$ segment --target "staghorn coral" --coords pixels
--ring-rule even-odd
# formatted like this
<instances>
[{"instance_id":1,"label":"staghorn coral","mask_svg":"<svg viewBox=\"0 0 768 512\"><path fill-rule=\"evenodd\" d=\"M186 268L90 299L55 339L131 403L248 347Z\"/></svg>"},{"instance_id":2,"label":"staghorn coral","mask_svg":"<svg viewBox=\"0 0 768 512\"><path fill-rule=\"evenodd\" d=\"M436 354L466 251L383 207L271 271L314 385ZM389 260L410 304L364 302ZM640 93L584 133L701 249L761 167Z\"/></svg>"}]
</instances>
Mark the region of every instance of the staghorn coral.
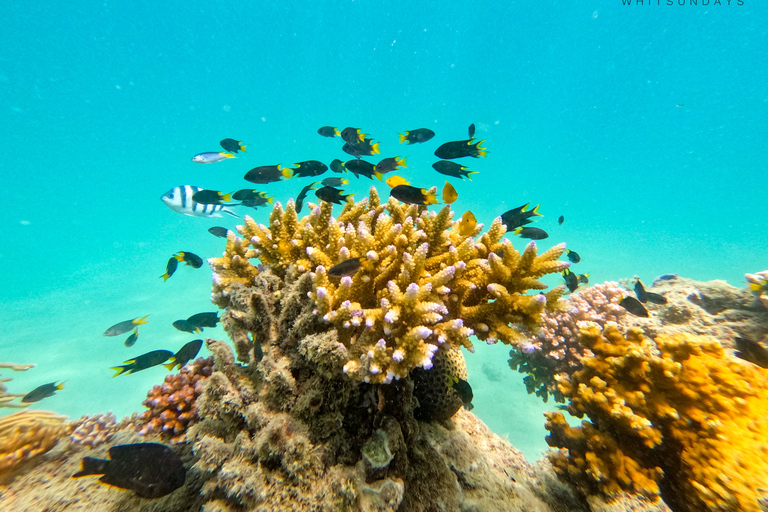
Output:
<instances>
[{"instance_id":1,"label":"staghorn coral","mask_svg":"<svg viewBox=\"0 0 768 512\"><path fill-rule=\"evenodd\" d=\"M143 401L143 405L149 409L139 415L139 421L145 424L138 432L142 435L157 433L167 442L176 443L184 441L186 432L189 427L198 421L197 410L197 400L201 393L203 383L212 373L213 358L199 358L192 363L186 365L176 374L166 375L163 385L156 385L147 393L147 399Z\"/></svg>"},{"instance_id":2,"label":"staghorn coral","mask_svg":"<svg viewBox=\"0 0 768 512\"><path fill-rule=\"evenodd\" d=\"M13 400L23 397L25 394L8 393L7 388L4 383L13 379L8 378L4 379L0 379L0 408L4 407L11 408L23 408L28 406L28 404L14 403ZM0 363L0 369L5 368L15 371L25 371L35 366L34 364L27 364L5 363Z\"/></svg>"},{"instance_id":3,"label":"staghorn coral","mask_svg":"<svg viewBox=\"0 0 768 512\"><path fill-rule=\"evenodd\" d=\"M37 410L30 411L19 411L6 416L0 417L0 481L6 480L23 463L50 450L66 432L65 417L49 411Z\"/></svg>"},{"instance_id":4,"label":"staghorn coral","mask_svg":"<svg viewBox=\"0 0 768 512\"><path fill-rule=\"evenodd\" d=\"M658 336L655 342L645 337L639 328L630 328L625 337L614 323L602 329L592 322L581 328L581 343L593 352L594 357L582 359L583 368L568 378L558 377L559 390L569 398L568 411L576 417L589 416L578 429L569 427L560 413L547 413L548 443L559 450L553 450L549 456L560 477L574 483L586 494L612 494L624 490L652 497L660 496L676 512L705 510L757 512L768 473L768 371L730 359L716 339L683 334Z\"/></svg>"},{"instance_id":5,"label":"staghorn coral","mask_svg":"<svg viewBox=\"0 0 768 512\"><path fill-rule=\"evenodd\" d=\"M565 288L559 286L545 294L525 295L528 291L548 288L538 278L567 268L569 263L557 261L565 247L562 243L539 255L534 241L521 253L504 237L506 229L498 217L485 234L480 224L471 236L459 235L449 205L435 214L423 206L401 204L392 199L382 204L374 187L367 200L346 204L337 219L332 217L332 204L325 202L312 208L311 213L299 220L292 200L284 210L278 202L270 215L270 226L261 225L246 217L244 226L237 226L242 238L229 234L224 257L208 260L214 271L212 301L225 309L238 285L252 285L259 271L247 260L258 257L279 280L273 285L277 294L282 280L299 278L303 273L311 276L310 298L316 303L315 313L327 328L334 328L346 352L344 372L355 380L376 383L406 377L413 368L429 369L437 349L456 350L463 346L472 352L471 333L490 344L499 341L514 345L526 338L514 326L535 327L544 309L555 307ZM336 278L329 275L328 268L353 257L366 258L370 263L351 276ZM236 344L246 348L255 345L247 334L255 329L253 325L230 331ZM252 317L240 323L260 321ZM279 302L279 295L266 300Z\"/></svg>"},{"instance_id":6,"label":"staghorn coral","mask_svg":"<svg viewBox=\"0 0 768 512\"><path fill-rule=\"evenodd\" d=\"M561 311L546 310L542 315L542 322L536 333L531 335L530 339L511 350L509 364L511 368L527 375L524 379L528 393L534 393L546 402L551 394L556 402L565 402L564 398L557 388L555 376L568 376L581 368L581 359L592 355L591 351L579 343L578 336L582 322L594 322L602 327L608 322L620 322L629 314L618 303L628 293L618 283L610 281L581 290L562 301L563 307Z\"/></svg>"}]
</instances>

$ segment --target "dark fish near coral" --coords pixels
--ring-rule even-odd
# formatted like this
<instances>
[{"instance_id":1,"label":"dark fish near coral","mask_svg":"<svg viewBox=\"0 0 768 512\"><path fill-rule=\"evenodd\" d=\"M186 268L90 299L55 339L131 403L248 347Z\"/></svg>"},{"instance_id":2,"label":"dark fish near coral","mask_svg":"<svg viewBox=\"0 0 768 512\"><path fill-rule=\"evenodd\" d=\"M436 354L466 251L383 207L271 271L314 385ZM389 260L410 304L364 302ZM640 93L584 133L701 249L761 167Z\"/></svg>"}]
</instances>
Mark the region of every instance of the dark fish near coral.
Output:
<instances>
[{"instance_id":1,"label":"dark fish near coral","mask_svg":"<svg viewBox=\"0 0 768 512\"><path fill-rule=\"evenodd\" d=\"M468 128L468 135L469 139L473 139L475 134L475 125L473 122Z\"/></svg>"},{"instance_id":2,"label":"dark fish near coral","mask_svg":"<svg viewBox=\"0 0 768 512\"><path fill-rule=\"evenodd\" d=\"M444 186L442 190L442 196L443 202L447 204L451 204L458 199L458 194L454 187L447 181L446 181Z\"/></svg>"},{"instance_id":3,"label":"dark fish near coral","mask_svg":"<svg viewBox=\"0 0 768 512\"><path fill-rule=\"evenodd\" d=\"M223 227L216 226L208 229L208 232L218 237L225 238L227 238L228 229Z\"/></svg>"},{"instance_id":4,"label":"dark fish near coral","mask_svg":"<svg viewBox=\"0 0 768 512\"><path fill-rule=\"evenodd\" d=\"M667 299L661 294L656 293L647 291L646 294L648 302L659 305L667 304Z\"/></svg>"},{"instance_id":5,"label":"dark fish near coral","mask_svg":"<svg viewBox=\"0 0 768 512\"><path fill-rule=\"evenodd\" d=\"M342 195L342 190L332 187L326 186L315 191L315 194L320 200L332 203L338 204L342 204L346 202L353 202L352 196L355 194Z\"/></svg>"},{"instance_id":6,"label":"dark fish near coral","mask_svg":"<svg viewBox=\"0 0 768 512\"><path fill-rule=\"evenodd\" d=\"M268 192L261 192L257 190L253 189L242 189L235 192L231 197L236 200L240 201L253 199L257 198L261 198L269 200ZM272 204L274 200L272 198L272 202L269 204Z\"/></svg>"},{"instance_id":7,"label":"dark fish near coral","mask_svg":"<svg viewBox=\"0 0 768 512\"><path fill-rule=\"evenodd\" d=\"M45 384L38 387L26 394L21 400L22 403L33 403L54 395L56 391L64 389L63 383L57 384L53 382L51 383Z\"/></svg>"},{"instance_id":8,"label":"dark fish near coral","mask_svg":"<svg viewBox=\"0 0 768 512\"><path fill-rule=\"evenodd\" d=\"M379 143L373 143L372 139L367 138L360 142L347 143L342 147L342 151L357 158L364 156L369 156L380 153L379 147Z\"/></svg>"},{"instance_id":9,"label":"dark fish near coral","mask_svg":"<svg viewBox=\"0 0 768 512\"><path fill-rule=\"evenodd\" d=\"M667 304L667 299L663 295L656 293L647 291L644 286L640 279L637 279L634 288L635 293L640 303L645 303L649 302L655 304Z\"/></svg>"},{"instance_id":10,"label":"dark fish near coral","mask_svg":"<svg viewBox=\"0 0 768 512\"><path fill-rule=\"evenodd\" d=\"M391 189L390 196L406 204L426 205L438 203L435 193L429 193L427 189L419 188L404 184L402 185L398 185Z\"/></svg>"},{"instance_id":11,"label":"dark fish near coral","mask_svg":"<svg viewBox=\"0 0 768 512\"><path fill-rule=\"evenodd\" d=\"M355 144L364 140L365 134L361 133L361 130L356 128L350 127L345 127L340 133L341 138L347 143L351 144Z\"/></svg>"},{"instance_id":12,"label":"dark fish near coral","mask_svg":"<svg viewBox=\"0 0 768 512\"><path fill-rule=\"evenodd\" d=\"M204 205L216 205L230 202L233 197L229 194L224 194L220 191L208 190L204 189L194 193L191 200Z\"/></svg>"},{"instance_id":13,"label":"dark fish near coral","mask_svg":"<svg viewBox=\"0 0 768 512\"><path fill-rule=\"evenodd\" d=\"M192 161L198 163L206 164L219 162L228 159L237 158L234 154L223 152L205 152L196 155L192 157Z\"/></svg>"},{"instance_id":14,"label":"dark fish near coral","mask_svg":"<svg viewBox=\"0 0 768 512\"><path fill-rule=\"evenodd\" d=\"M334 172L339 173L346 172L345 163L338 159L334 159L331 163L330 165L330 169Z\"/></svg>"},{"instance_id":15,"label":"dark fish near coral","mask_svg":"<svg viewBox=\"0 0 768 512\"><path fill-rule=\"evenodd\" d=\"M323 163L316 160L310 160L293 164L297 167L293 170L294 176L303 177L310 177L320 175L326 172L329 168Z\"/></svg>"},{"instance_id":16,"label":"dark fish near coral","mask_svg":"<svg viewBox=\"0 0 768 512\"><path fill-rule=\"evenodd\" d=\"M665 274L658 277L654 280L654 284L657 282L661 281L665 281L677 279L679 277L678 274Z\"/></svg>"},{"instance_id":17,"label":"dark fish near coral","mask_svg":"<svg viewBox=\"0 0 768 512\"><path fill-rule=\"evenodd\" d=\"M163 363L169 359L173 354L171 351L165 350L155 350L141 355L135 358L124 361L124 365L109 368L117 371L113 378L125 373L126 375L140 371Z\"/></svg>"},{"instance_id":18,"label":"dark fish near coral","mask_svg":"<svg viewBox=\"0 0 768 512\"><path fill-rule=\"evenodd\" d=\"M447 142L442 145L435 151L435 155L439 158L449 160L466 157L473 157L475 158L487 156L487 149L480 146L484 141L474 142L474 138L469 140Z\"/></svg>"},{"instance_id":19,"label":"dark fish near coral","mask_svg":"<svg viewBox=\"0 0 768 512\"><path fill-rule=\"evenodd\" d=\"M128 332L134 329L138 325L149 323L146 319L148 315L145 316L140 318L135 318L131 320L127 320L116 324L112 326L105 331L104 336L117 336Z\"/></svg>"},{"instance_id":20,"label":"dark fish near coral","mask_svg":"<svg viewBox=\"0 0 768 512\"><path fill-rule=\"evenodd\" d=\"M507 232L513 231L518 228L533 222L529 217L538 216L543 216L537 211L540 205L536 205L532 210L526 210L530 203L512 209L502 214L501 217L502 223L506 225Z\"/></svg>"},{"instance_id":21,"label":"dark fish near coral","mask_svg":"<svg viewBox=\"0 0 768 512\"><path fill-rule=\"evenodd\" d=\"M246 152L246 146L242 144L242 142L230 138L226 138L220 141L221 147L227 151L232 153L236 153L240 151Z\"/></svg>"},{"instance_id":22,"label":"dark fish near coral","mask_svg":"<svg viewBox=\"0 0 768 512\"><path fill-rule=\"evenodd\" d=\"M242 206L257 208L264 205L269 204L274 204L274 197L267 198L259 197L254 197L256 198L241 201Z\"/></svg>"},{"instance_id":23,"label":"dark fish near coral","mask_svg":"<svg viewBox=\"0 0 768 512\"><path fill-rule=\"evenodd\" d=\"M635 316L644 317L649 317L648 311L639 300L631 296L627 296L622 299L619 303L619 305Z\"/></svg>"},{"instance_id":24,"label":"dark fish near coral","mask_svg":"<svg viewBox=\"0 0 768 512\"><path fill-rule=\"evenodd\" d=\"M473 399L473 391L468 381L455 376L448 379L448 386L454 389L462 401L464 408L469 411L473 409L473 404L471 403Z\"/></svg>"},{"instance_id":25,"label":"dark fish near coral","mask_svg":"<svg viewBox=\"0 0 768 512\"><path fill-rule=\"evenodd\" d=\"M166 281L174 274L177 269L178 265L178 261L173 255L168 261L166 267L166 271L161 277Z\"/></svg>"},{"instance_id":26,"label":"dark fish near coral","mask_svg":"<svg viewBox=\"0 0 768 512\"><path fill-rule=\"evenodd\" d=\"M339 131L336 127L328 126L323 126L316 131L320 136L332 138L340 135Z\"/></svg>"},{"instance_id":27,"label":"dark fish near coral","mask_svg":"<svg viewBox=\"0 0 768 512\"><path fill-rule=\"evenodd\" d=\"M444 175L463 179L465 176L471 181L471 175L478 173L475 171L467 171L468 167L446 160L440 160L440 161L433 163L432 166L436 171Z\"/></svg>"},{"instance_id":28,"label":"dark fish near coral","mask_svg":"<svg viewBox=\"0 0 768 512\"><path fill-rule=\"evenodd\" d=\"M195 193L204 189L199 187L188 185L184 185L175 187L164 194L161 198L164 204L174 211L188 216L205 217L220 217L222 212L235 217L239 217L223 205L206 205L198 203L192 199Z\"/></svg>"},{"instance_id":29,"label":"dark fish near coral","mask_svg":"<svg viewBox=\"0 0 768 512\"><path fill-rule=\"evenodd\" d=\"M589 282L589 278L588 280L589 274L579 274L578 276L578 280L579 284L588 284Z\"/></svg>"},{"instance_id":30,"label":"dark fish near coral","mask_svg":"<svg viewBox=\"0 0 768 512\"><path fill-rule=\"evenodd\" d=\"M566 251L568 260L572 262L573 263L579 263L581 260L580 255L574 251L569 250L567 249Z\"/></svg>"},{"instance_id":31,"label":"dark fish near coral","mask_svg":"<svg viewBox=\"0 0 768 512\"><path fill-rule=\"evenodd\" d=\"M179 456L168 446L157 443L139 443L114 446L108 450L109 460L86 457L82 458L81 469L73 478L95 475L102 475L99 481L107 485L134 491L140 498L155 499L167 495L185 484L186 470Z\"/></svg>"},{"instance_id":32,"label":"dark fish near coral","mask_svg":"<svg viewBox=\"0 0 768 512\"><path fill-rule=\"evenodd\" d=\"M286 168L278 164L279 165L262 166L256 167L250 170L245 174L244 179L247 181L258 184L266 184L279 181L293 177L293 172L291 168Z\"/></svg>"},{"instance_id":33,"label":"dark fish near coral","mask_svg":"<svg viewBox=\"0 0 768 512\"><path fill-rule=\"evenodd\" d=\"M187 343L183 346L169 359L172 361L162 366L166 367L171 372L177 364L179 369L183 368L188 362L196 357L203 343L203 339L197 339Z\"/></svg>"},{"instance_id":34,"label":"dark fish near coral","mask_svg":"<svg viewBox=\"0 0 768 512\"><path fill-rule=\"evenodd\" d=\"M758 343L746 338L736 337L734 341L738 350L735 355L740 358L753 363L763 368L768 368L768 350Z\"/></svg>"},{"instance_id":35,"label":"dark fish near coral","mask_svg":"<svg viewBox=\"0 0 768 512\"><path fill-rule=\"evenodd\" d=\"M410 131L406 131L404 135L399 133L400 144L404 142L408 144L423 143L429 141L436 135L432 130L424 128L420 128Z\"/></svg>"},{"instance_id":36,"label":"dark fish near coral","mask_svg":"<svg viewBox=\"0 0 768 512\"><path fill-rule=\"evenodd\" d=\"M361 267L372 268L372 263L368 261L364 255L363 257L351 258L344 261L330 268L327 272L329 276L336 277L353 276Z\"/></svg>"},{"instance_id":37,"label":"dark fish near coral","mask_svg":"<svg viewBox=\"0 0 768 512\"><path fill-rule=\"evenodd\" d=\"M201 332L202 329L186 320L177 320L172 323L173 327L180 331L184 332L195 333Z\"/></svg>"},{"instance_id":38,"label":"dark fish near coral","mask_svg":"<svg viewBox=\"0 0 768 512\"><path fill-rule=\"evenodd\" d=\"M562 270L562 275L564 279L566 287L570 292L574 292L578 287L580 283L577 275L572 272L568 269Z\"/></svg>"},{"instance_id":39,"label":"dark fish near coral","mask_svg":"<svg viewBox=\"0 0 768 512\"><path fill-rule=\"evenodd\" d=\"M295 201L295 206L297 214L301 212L304 200L309 191L314 189L318 182L314 182L302 188L300 192Z\"/></svg>"},{"instance_id":40,"label":"dark fish near coral","mask_svg":"<svg viewBox=\"0 0 768 512\"><path fill-rule=\"evenodd\" d=\"M137 327L131 334L124 342L124 346L129 348L133 346L137 340L139 335Z\"/></svg>"},{"instance_id":41,"label":"dark fish near coral","mask_svg":"<svg viewBox=\"0 0 768 512\"><path fill-rule=\"evenodd\" d=\"M564 216L561 215L558 219L558 224L561 225L564 223Z\"/></svg>"},{"instance_id":42,"label":"dark fish near coral","mask_svg":"<svg viewBox=\"0 0 768 512\"><path fill-rule=\"evenodd\" d=\"M364 160L350 160L345 163L345 168L359 178L360 175L373 179L374 176L381 180L383 179L382 174L375 171L375 165Z\"/></svg>"},{"instance_id":43,"label":"dark fish near coral","mask_svg":"<svg viewBox=\"0 0 768 512\"><path fill-rule=\"evenodd\" d=\"M540 240L548 238L548 233L542 229L533 227L520 227L515 229L513 233L520 236L521 238L525 238L535 240Z\"/></svg>"},{"instance_id":44,"label":"dark fish near coral","mask_svg":"<svg viewBox=\"0 0 768 512\"><path fill-rule=\"evenodd\" d=\"M174 255L174 256L179 262L183 262L190 266L194 268L199 268L203 265L203 261L200 257L193 253L181 251Z\"/></svg>"},{"instance_id":45,"label":"dark fish near coral","mask_svg":"<svg viewBox=\"0 0 768 512\"><path fill-rule=\"evenodd\" d=\"M477 222L475 217L471 211L466 211L463 215L461 219L458 223L458 229L459 235L464 236L470 236L474 231L476 227Z\"/></svg>"},{"instance_id":46,"label":"dark fish near coral","mask_svg":"<svg viewBox=\"0 0 768 512\"><path fill-rule=\"evenodd\" d=\"M205 312L193 315L187 318L187 322L197 327L202 328L206 327L211 328L215 328L218 323L220 319L217 312Z\"/></svg>"},{"instance_id":47,"label":"dark fish near coral","mask_svg":"<svg viewBox=\"0 0 768 512\"><path fill-rule=\"evenodd\" d=\"M395 170L401 167L407 167L406 163L406 159L403 157L390 157L383 159L377 163L374 170L378 173L382 175Z\"/></svg>"},{"instance_id":48,"label":"dark fish near coral","mask_svg":"<svg viewBox=\"0 0 768 512\"><path fill-rule=\"evenodd\" d=\"M348 184L350 182L346 179L337 177L333 177L324 179L319 183L323 186L338 187Z\"/></svg>"}]
</instances>

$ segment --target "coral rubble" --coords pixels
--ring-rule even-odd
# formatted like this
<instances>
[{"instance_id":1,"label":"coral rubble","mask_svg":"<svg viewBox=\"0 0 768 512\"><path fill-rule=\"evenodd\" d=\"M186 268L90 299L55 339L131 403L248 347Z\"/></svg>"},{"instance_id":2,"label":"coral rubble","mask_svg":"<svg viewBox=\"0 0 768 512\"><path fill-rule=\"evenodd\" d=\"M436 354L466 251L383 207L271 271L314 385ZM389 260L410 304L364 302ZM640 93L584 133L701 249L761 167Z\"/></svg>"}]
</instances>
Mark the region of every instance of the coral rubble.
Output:
<instances>
[{"instance_id":1,"label":"coral rubble","mask_svg":"<svg viewBox=\"0 0 768 512\"><path fill-rule=\"evenodd\" d=\"M568 378L557 377L560 390L569 399L568 412L577 417L588 416L590 420L575 428L568 426L561 413L547 413L548 444L556 448L549 456L558 474L576 485L586 494L613 494L623 490L651 497L661 496L674 511L759 511L758 499L765 498L764 484L768 478L768 371L729 358L716 339L686 334L660 335L653 342L638 328L630 328L625 336L614 323L603 328L591 322L581 327L580 340L595 356L582 359L582 368Z\"/></svg>"},{"instance_id":2,"label":"coral rubble","mask_svg":"<svg viewBox=\"0 0 768 512\"><path fill-rule=\"evenodd\" d=\"M259 272L248 260L256 257L271 270L278 295L282 281L310 275L307 292L314 303L318 331L334 328L338 339L345 351L343 371L356 380L380 384L407 376L413 368L430 368L436 350L474 349L468 337L472 334L489 343L500 341L514 345L526 338L514 326L536 326L544 309L554 307L565 288L560 286L546 293L526 294L547 287L537 279L547 274L559 272L570 264L557 261L565 248L561 243L540 255L532 241L521 254L504 238L505 226L497 218L488 231L480 236L481 224L470 237L458 234L449 205L435 214L423 206L399 204L394 198L382 204L373 187L368 199L344 207L337 219L332 217L332 204L326 202L314 207L309 215L298 219L292 200L284 209L277 203L270 217L270 226L260 225L247 217L238 230L243 238L230 234L223 257L209 260L214 271L213 302L226 309L237 286L251 286ZM351 258L360 258L369 262L352 276L332 277L327 269ZM233 333L236 344L248 345L246 328ZM279 302L279 296L268 300Z\"/></svg>"}]
</instances>

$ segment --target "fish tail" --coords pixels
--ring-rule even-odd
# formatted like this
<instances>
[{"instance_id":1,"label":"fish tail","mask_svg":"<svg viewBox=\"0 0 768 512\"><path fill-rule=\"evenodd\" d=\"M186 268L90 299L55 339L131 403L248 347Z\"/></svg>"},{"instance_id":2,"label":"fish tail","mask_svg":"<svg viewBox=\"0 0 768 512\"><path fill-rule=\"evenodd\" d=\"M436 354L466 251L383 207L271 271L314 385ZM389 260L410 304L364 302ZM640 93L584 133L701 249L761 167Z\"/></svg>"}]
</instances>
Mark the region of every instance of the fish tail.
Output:
<instances>
[{"instance_id":1,"label":"fish tail","mask_svg":"<svg viewBox=\"0 0 768 512\"><path fill-rule=\"evenodd\" d=\"M273 195L272 197L270 197L266 198L268 203L271 205L273 205L275 200Z\"/></svg>"},{"instance_id":2,"label":"fish tail","mask_svg":"<svg viewBox=\"0 0 768 512\"><path fill-rule=\"evenodd\" d=\"M348 185L349 184L349 180L347 179L342 179L341 183L345 185Z\"/></svg>"},{"instance_id":3,"label":"fish tail","mask_svg":"<svg viewBox=\"0 0 768 512\"><path fill-rule=\"evenodd\" d=\"M239 146L241 151L246 152L246 145L241 145Z\"/></svg>"},{"instance_id":4,"label":"fish tail","mask_svg":"<svg viewBox=\"0 0 768 512\"><path fill-rule=\"evenodd\" d=\"M109 368L116 371L116 374L112 377L114 378L120 375L126 371L127 371L129 367L127 366L119 366L115 367L111 367Z\"/></svg>"},{"instance_id":5,"label":"fish tail","mask_svg":"<svg viewBox=\"0 0 768 512\"><path fill-rule=\"evenodd\" d=\"M372 145L372 154L380 154L379 145L379 143L376 143Z\"/></svg>"},{"instance_id":6,"label":"fish tail","mask_svg":"<svg viewBox=\"0 0 768 512\"><path fill-rule=\"evenodd\" d=\"M236 155L232 153L228 153L222 152L219 154L225 158L236 158Z\"/></svg>"},{"instance_id":7,"label":"fish tail","mask_svg":"<svg viewBox=\"0 0 768 512\"><path fill-rule=\"evenodd\" d=\"M284 178L289 179L293 177L294 175L294 170L291 168L283 168L279 166L278 168L281 170L281 174L282 174Z\"/></svg>"},{"instance_id":8,"label":"fish tail","mask_svg":"<svg viewBox=\"0 0 768 512\"><path fill-rule=\"evenodd\" d=\"M184 260L184 252L180 252L175 254L172 256L180 262L183 262Z\"/></svg>"},{"instance_id":9,"label":"fish tail","mask_svg":"<svg viewBox=\"0 0 768 512\"><path fill-rule=\"evenodd\" d=\"M228 202L231 201L231 194L223 194L225 195L221 195L221 200Z\"/></svg>"},{"instance_id":10,"label":"fish tail","mask_svg":"<svg viewBox=\"0 0 768 512\"><path fill-rule=\"evenodd\" d=\"M85 456L82 460L81 465L81 470L71 477L75 478L92 475L97 475L105 473L108 460L100 459Z\"/></svg>"},{"instance_id":11,"label":"fish tail","mask_svg":"<svg viewBox=\"0 0 768 512\"><path fill-rule=\"evenodd\" d=\"M383 178L383 174L379 172L375 171L373 172L374 176L376 176L380 181L384 181Z\"/></svg>"},{"instance_id":12,"label":"fish tail","mask_svg":"<svg viewBox=\"0 0 768 512\"><path fill-rule=\"evenodd\" d=\"M401 144L407 140L407 136L408 132L406 132L406 135L400 134L399 135L399 143L401 143Z\"/></svg>"},{"instance_id":13,"label":"fish tail","mask_svg":"<svg viewBox=\"0 0 768 512\"><path fill-rule=\"evenodd\" d=\"M756 283L750 282L748 285L749 290L753 292L761 291L763 287L760 283Z\"/></svg>"},{"instance_id":14,"label":"fish tail","mask_svg":"<svg viewBox=\"0 0 768 512\"><path fill-rule=\"evenodd\" d=\"M430 204L439 204L439 203L435 194L428 194L430 195L426 195L425 200L426 198L425 204L429 205Z\"/></svg>"},{"instance_id":15,"label":"fish tail","mask_svg":"<svg viewBox=\"0 0 768 512\"><path fill-rule=\"evenodd\" d=\"M148 323L149 321L145 319L150 315L145 315L144 317L138 318L133 320L132 323L136 325L142 325Z\"/></svg>"},{"instance_id":16,"label":"fish tail","mask_svg":"<svg viewBox=\"0 0 768 512\"><path fill-rule=\"evenodd\" d=\"M478 151L476 155L478 157L485 157L487 155L487 151L483 151Z\"/></svg>"},{"instance_id":17,"label":"fish tail","mask_svg":"<svg viewBox=\"0 0 768 512\"><path fill-rule=\"evenodd\" d=\"M339 132L338 128L334 128L334 132L335 136L340 136L340 130Z\"/></svg>"},{"instance_id":18,"label":"fish tail","mask_svg":"<svg viewBox=\"0 0 768 512\"><path fill-rule=\"evenodd\" d=\"M540 205L535 205L537 206L531 211L531 215L534 216L543 216L543 214L540 214L538 211L538 207L539 209Z\"/></svg>"},{"instance_id":19,"label":"fish tail","mask_svg":"<svg viewBox=\"0 0 768 512\"><path fill-rule=\"evenodd\" d=\"M359 141L364 142L366 135L367 134L362 133L361 130L357 129L358 137Z\"/></svg>"},{"instance_id":20,"label":"fish tail","mask_svg":"<svg viewBox=\"0 0 768 512\"><path fill-rule=\"evenodd\" d=\"M172 276L168 273L164 273L164 274L160 276L164 281L168 281L166 280Z\"/></svg>"},{"instance_id":21,"label":"fish tail","mask_svg":"<svg viewBox=\"0 0 768 512\"><path fill-rule=\"evenodd\" d=\"M513 234L518 235L522 232L522 227L517 227L513 232Z\"/></svg>"},{"instance_id":22,"label":"fish tail","mask_svg":"<svg viewBox=\"0 0 768 512\"><path fill-rule=\"evenodd\" d=\"M399 166L403 167L407 167L406 160L406 158L404 157L399 158L395 157L395 161Z\"/></svg>"},{"instance_id":23,"label":"fish tail","mask_svg":"<svg viewBox=\"0 0 768 512\"><path fill-rule=\"evenodd\" d=\"M476 174L479 172L477 171L471 171L469 173L468 171L465 175L471 182L472 180L471 175Z\"/></svg>"},{"instance_id":24,"label":"fish tail","mask_svg":"<svg viewBox=\"0 0 768 512\"><path fill-rule=\"evenodd\" d=\"M164 366L167 370L172 371L177 364L177 363L174 359L172 362L165 364L161 365Z\"/></svg>"},{"instance_id":25,"label":"fish tail","mask_svg":"<svg viewBox=\"0 0 768 512\"><path fill-rule=\"evenodd\" d=\"M61 383L54 387L54 389L58 391L64 389L64 382Z\"/></svg>"},{"instance_id":26,"label":"fish tail","mask_svg":"<svg viewBox=\"0 0 768 512\"><path fill-rule=\"evenodd\" d=\"M350 195L343 196L345 201L349 203L353 203L354 201L353 196L356 194L348 194Z\"/></svg>"}]
</instances>

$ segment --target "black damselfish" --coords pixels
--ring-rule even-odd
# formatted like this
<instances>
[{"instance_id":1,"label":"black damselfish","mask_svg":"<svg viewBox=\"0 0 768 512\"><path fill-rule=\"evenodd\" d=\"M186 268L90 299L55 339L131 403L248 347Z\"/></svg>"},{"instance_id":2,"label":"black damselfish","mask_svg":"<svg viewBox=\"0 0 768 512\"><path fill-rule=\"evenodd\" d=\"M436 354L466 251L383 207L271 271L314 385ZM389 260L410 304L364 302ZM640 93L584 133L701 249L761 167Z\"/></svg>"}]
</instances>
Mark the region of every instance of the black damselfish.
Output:
<instances>
[{"instance_id":1,"label":"black damselfish","mask_svg":"<svg viewBox=\"0 0 768 512\"><path fill-rule=\"evenodd\" d=\"M538 212L539 204L531 210L526 210L531 203L528 203L519 207L509 210L501 215L501 221L506 227L507 232L513 231L518 228L533 222L529 217L539 216L543 216Z\"/></svg>"},{"instance_id":2,"label":"black damselfish","mask_svg":"<svg viewBox=\"0 0 768 512\"><path fill-rule=\"evenodd\" d=\"M403 134L399 134L400 143L412 144L419 143L423 143L429 141L436 135L432 130L425 128L413 129L415 130L406 131L404 135Z\"/></svg>"},{"instance_id":3,"label":"black damselfish","mask_svg":"<svg viewBox=\"0 0 768 512\"><path fill-rule=\"evenodd\" d=\"M71 477L76 478L94 475L102 475L98 480L104 484L133 491L141 498L154 499L164 496L183 486L186 478L186 470L179 456L168 446L157 443L139 443L114 446L108 450L109 460L86 457L82 459L81 470Z\"/></svg>"},{"instance_id":4,"label":"black damselfish","mask_svg":"<svg viewBox=\"0 0 768 512\"><path fill-rule=\"evenodd\" d=\"M293 171L294 176L301 177L310 177L320 175L324 173L328 170L328 166L321 162L316 160L310 160L293 164L297 167Z\"/></svg>"},{"instance_id":5,"label":"black damselfish","mask_svg":"<svg viewBox=\"0 0 768 512\"><path fill-rule=\"evenodd\" d=\"M166 350L155 350L136 357L136 358L124 361L124 365L113 367L110 368L118 372L112 377L116 377L124 373L127 375L133 373L155 366L159 365L163 363L173 356L173 352Z\"/></svg>"},{"instance_id":6,"label":"black damselfish","mask_svg":"<svg viewBox=\"0 0 768 512\"><path fill-rule=\"evenodd\" d=\"M352 196L355 194L350 194L344 195L342 190L327 186L325 186L315 191L315 194L320 200L336 204L342 204L353 201Z\"/></svg>"},{"instance_id":7,"label":"black damselfish","mask_svg":"<svg viewBox=\"0 0 768 512\"><path fill-rule=\"evenodd\" d=\"M179 262L183 262L190 266L194 268L199 268L202 266L203 262L202 258L190 252L181 251L174 255L174 256Z\"/></svg>"},{"instance_id":8,"label":"black damselfish","mask_svg":"<svg viewBox=\"0 0 768 512\"><path fill-rule=\"evenodd\" d=\"M57 384L53 382L51 383L45 384L38 387L26 394L21 400L22 403L33 403L54 395L56 391L64 389L63 383Z\"/></svg>"},{"instance_id":9,"label":"black damselfish","mask_svg":"<svg viewBox=\"0 0 768 512\"><path fill-rule=\"evenodd\" d=\"M484 141L475 142L473 138L468 140L454 141L445 143L438 148L435 152L435 156L439 158L448 160L466 157L473 157L475 158L487 156L487 149L480 146Z\"/></svg>"},{"instance_id":10,"label":"black damselfish","mask_svg":"<svg viewBox=\"0 0 768 512\"><path fill-rule=\"evenodd\" d=\"M619 305L635 316L644 317L649 317L648 311L639 300L631 296L627 296L622 299L619 303Z\"/></svg>"},{"instance_id":11,"label":"black damselfish","mask_svg":"<svg viewBox=\"0 0 768 512\"><path fill-rule=\"evenodd\" d=\"M202 346L204 340L196 339L182 346L175 354L171 356L169 363L162 365L170 371L177 365L179 370L184 367L190 360L194 359Z\"/></svg>"},{"instance_id":12,"label":"black damselfish","mask_svg":"<svg viewBox=\"0 0 768 512\"><path fill-rule=\"evenodd\" d=\"M462 179L466 176L471 182L471 175L478 173L475 171L468 171L468 167L459 164L448 160L440 160L440 161L433 163L432 166L438 173L445 175Z\"/></svg>"}]
</instances>

